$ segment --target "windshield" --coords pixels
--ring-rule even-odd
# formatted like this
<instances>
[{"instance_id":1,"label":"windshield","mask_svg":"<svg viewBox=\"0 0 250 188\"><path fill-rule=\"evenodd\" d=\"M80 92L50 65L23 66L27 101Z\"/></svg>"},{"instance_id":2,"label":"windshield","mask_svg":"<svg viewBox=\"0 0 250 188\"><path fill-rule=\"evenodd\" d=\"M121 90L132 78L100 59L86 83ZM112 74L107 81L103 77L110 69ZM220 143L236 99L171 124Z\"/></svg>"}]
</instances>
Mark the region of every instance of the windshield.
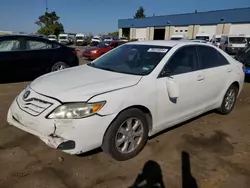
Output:
<instances>
[{"instance_id":1,"label":"windshield","mask_svg":"<svg viewBox=\"0 0 250 188\"><path fill-rule=\"evenodd\" d=\"M97 45L97 47L101 48L105 48L105 47L109 46L110 42L106 41L108 42L103 42Z\"/></svg>"},{"instance_id":2,"label":"windshield","mask_svg":"<svg viewBox=\"0 0 250 188\"><path fill-rule=\"evenodd\" d=\"M129 44L127 45L123 45L106 54L88 65L91 66L101 69L121 73L123 73L135 75L148 75L158 64L170 49L170 47L163 46L145 45L136 45Z\"/></svg>"},{"instance_id":3,"label":"windshield","mask_svg":"<svg viewBox=\"0 0 250 188\"><path fill-rule=\"evenodd\" d=\"M229 43L233 43L242 44L246 43L246 41L245 37L229 37Z\"/></svg>"},{"instance_id":4,"label":"windshield","mask_svg":"<svg viewBox=\"0 0 250 188\"><path fill-rule=\"evenodd\" d=\"M48 38L55 39L57 38L54 36L48 36Z\"/></svg>"},{"instance_id":5,"label":"windshield","mask_svg":"<svg viewBox=\"0 0 250 188\"><path fill-rule=\"evenodd\" d=\"M67 39L67 37L65 36L59 36L59 39Z\"/></svg>"},{"instance_id":6,"label":"windshield","mask_svg":"<svg viewBox=\"0 0 250 188\"><path fill-rule=\"evenodd\" d=\"M83 40L85 38L82 36L78 36L77 35L76 40Z\"/></svg>"},{"instance_id":7,"label":"windshield","mask_svg":"<svg viewBox=\"0 0 250 188\"><path fill-rule=\"evenodd\" d=\"M93 39L99 40L101 39L97 37L93 37Z\"/></svg>"},{"instance_id":8,"label":"windshield","mask_svg":"<svg viewBox=\"0 0 250 188\"><path fill-rule=\"evenodd\" d=\"M204 40L209 41L209 36L196 36L196 39L199 40Z\"/></svg>"},{"instance_id":9,"label":"windshield","mask_svg":"<svg viewBox=\"0 0 250 188\"><path fill-rule=\"evenodd\" d=\"M183 38L181 37L172 37L171 40L181 40Z\"/></svg>"}]
</instances>

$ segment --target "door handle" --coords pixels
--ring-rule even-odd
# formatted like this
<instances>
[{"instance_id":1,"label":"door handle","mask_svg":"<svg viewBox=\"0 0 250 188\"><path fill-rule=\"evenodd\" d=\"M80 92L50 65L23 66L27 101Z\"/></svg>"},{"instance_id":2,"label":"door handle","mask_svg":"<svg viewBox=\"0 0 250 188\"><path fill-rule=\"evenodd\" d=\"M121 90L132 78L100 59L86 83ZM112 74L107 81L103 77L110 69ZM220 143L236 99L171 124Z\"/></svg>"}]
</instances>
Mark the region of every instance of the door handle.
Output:
<instances>
[{"instance_id":1,"label":"door handle","mask_svg":"<svg viewBox=\"0 0 250 188\"><path fill-rule=\"evenodd\" d=\"M198 75L197 81L203 81L205 79L203 75Z\"/></svg>"}]
</instances>

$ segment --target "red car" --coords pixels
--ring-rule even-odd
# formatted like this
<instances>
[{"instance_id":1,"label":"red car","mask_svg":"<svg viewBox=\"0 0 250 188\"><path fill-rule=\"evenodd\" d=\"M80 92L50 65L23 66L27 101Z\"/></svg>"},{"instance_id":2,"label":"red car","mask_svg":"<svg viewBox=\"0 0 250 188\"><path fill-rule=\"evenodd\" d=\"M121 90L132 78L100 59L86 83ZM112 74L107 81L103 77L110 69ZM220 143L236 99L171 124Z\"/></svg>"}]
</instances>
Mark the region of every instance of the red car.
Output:
<instances>
[{"instance_id":1,"label":"red car","mask_svg":"<svg viewBox=\"0 0 250 188\"><path fill-rule=\"evenodd\" d=\"M123 41L107 41L103 42L99 44L95 47L91 47L84 50L82 54L82 57L85 59L89 59L93 60L108 52L113 49L120 45L126 43Z\"/></svg>"}]
</instances>

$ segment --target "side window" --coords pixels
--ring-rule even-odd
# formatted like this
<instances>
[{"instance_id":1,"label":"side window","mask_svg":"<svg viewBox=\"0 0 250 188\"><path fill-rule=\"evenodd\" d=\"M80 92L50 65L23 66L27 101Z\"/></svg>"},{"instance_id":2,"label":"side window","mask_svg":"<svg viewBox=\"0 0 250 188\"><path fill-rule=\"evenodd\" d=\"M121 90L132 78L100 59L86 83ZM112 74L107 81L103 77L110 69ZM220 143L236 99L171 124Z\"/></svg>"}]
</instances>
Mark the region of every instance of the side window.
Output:
<instances>
[{"instance_id":1,"label":"side window","mask_svg":"<svg viewBox=\"0 0 250 188\"><path fill-rule=\"evenodd\" d=\"M52 45L47 43L43 41L35 40L28 39L26 42L26 50L35 50L48 49L52 48Z\"/></svg>"},{"instance_id":2,"label":"side window","mask_svg":"<svg viewBox=\"0 0 250 188\"><path fill-rule=\"evenodd\" d=\"M15 51L20 50L20 41L16 39L12 40L4 40L0 41L0 51Z\"/></svg>"},{"instance_id":3,"label":"side window","mask_svg":"<svg viewBox=\"0 0 250 188\"><path fill-rule=\"evenodd\" d=\"M173 75L181 74L190 72L195 71L198 69L198 62L196 50L195 46L188 46L180 49L175 53L173 55L167 63L165 67L165 70L170 72Z\"/></svg>"},{"instance_id":4,"label":"side window","mask_svg":"<svg viewBox=\"0 0 250 188\"><path fill-rule=\"evenodd\" d=\"M229 64L229 63L223 55L214 48L207 46L198 46L200 59L202 63L202 68L204 69L216 67L225 65Z\"/></svg>"}]
</instances>

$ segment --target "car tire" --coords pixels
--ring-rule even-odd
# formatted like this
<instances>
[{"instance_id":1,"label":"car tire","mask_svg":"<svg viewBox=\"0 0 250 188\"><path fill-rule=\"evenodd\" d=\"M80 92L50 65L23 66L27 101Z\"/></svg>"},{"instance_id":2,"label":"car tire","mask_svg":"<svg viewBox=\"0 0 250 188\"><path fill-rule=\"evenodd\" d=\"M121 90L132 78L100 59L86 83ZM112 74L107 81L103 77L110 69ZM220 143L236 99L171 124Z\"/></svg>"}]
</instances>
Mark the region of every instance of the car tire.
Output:
<instances>
[{"instance_id":1,"label":"car tire","mask_svg":"<svg viewBox=\"0 0 250 188\"><path fill-rule=\"evenodd\" d=\"M54 64L51 69L51 72L57 71L65 69L69 67L66 63L62 62L58 62Z\"/></svg>"},{"instance_id":2,"label":"car tire","mask_svg":"<svg viewBox=\"0 0 250 188\"><path fill-rule=\"evenodd\" d=\"M105 153L109 154L113 158L118 161L124 161L132 158L139 154L146 144L148 139L149 125L145 114L140 110L135 108L131 108L122 112L117 116L108 129L105 134L103 141L102 148Z\"/></svg>"},{"instance_id":3,"label":"car tire","mask_svg":"<svg viewBox=\"0 0 250 188\"><path fill-rule=\"evenodd\" d=\"M228 89L225 94L220 108L216 110L220 113L220 114L225 115L229 114L234 108L236 101L239 89L238 88L236 85L232 84Z\"/></svg>"}]
</instances>

